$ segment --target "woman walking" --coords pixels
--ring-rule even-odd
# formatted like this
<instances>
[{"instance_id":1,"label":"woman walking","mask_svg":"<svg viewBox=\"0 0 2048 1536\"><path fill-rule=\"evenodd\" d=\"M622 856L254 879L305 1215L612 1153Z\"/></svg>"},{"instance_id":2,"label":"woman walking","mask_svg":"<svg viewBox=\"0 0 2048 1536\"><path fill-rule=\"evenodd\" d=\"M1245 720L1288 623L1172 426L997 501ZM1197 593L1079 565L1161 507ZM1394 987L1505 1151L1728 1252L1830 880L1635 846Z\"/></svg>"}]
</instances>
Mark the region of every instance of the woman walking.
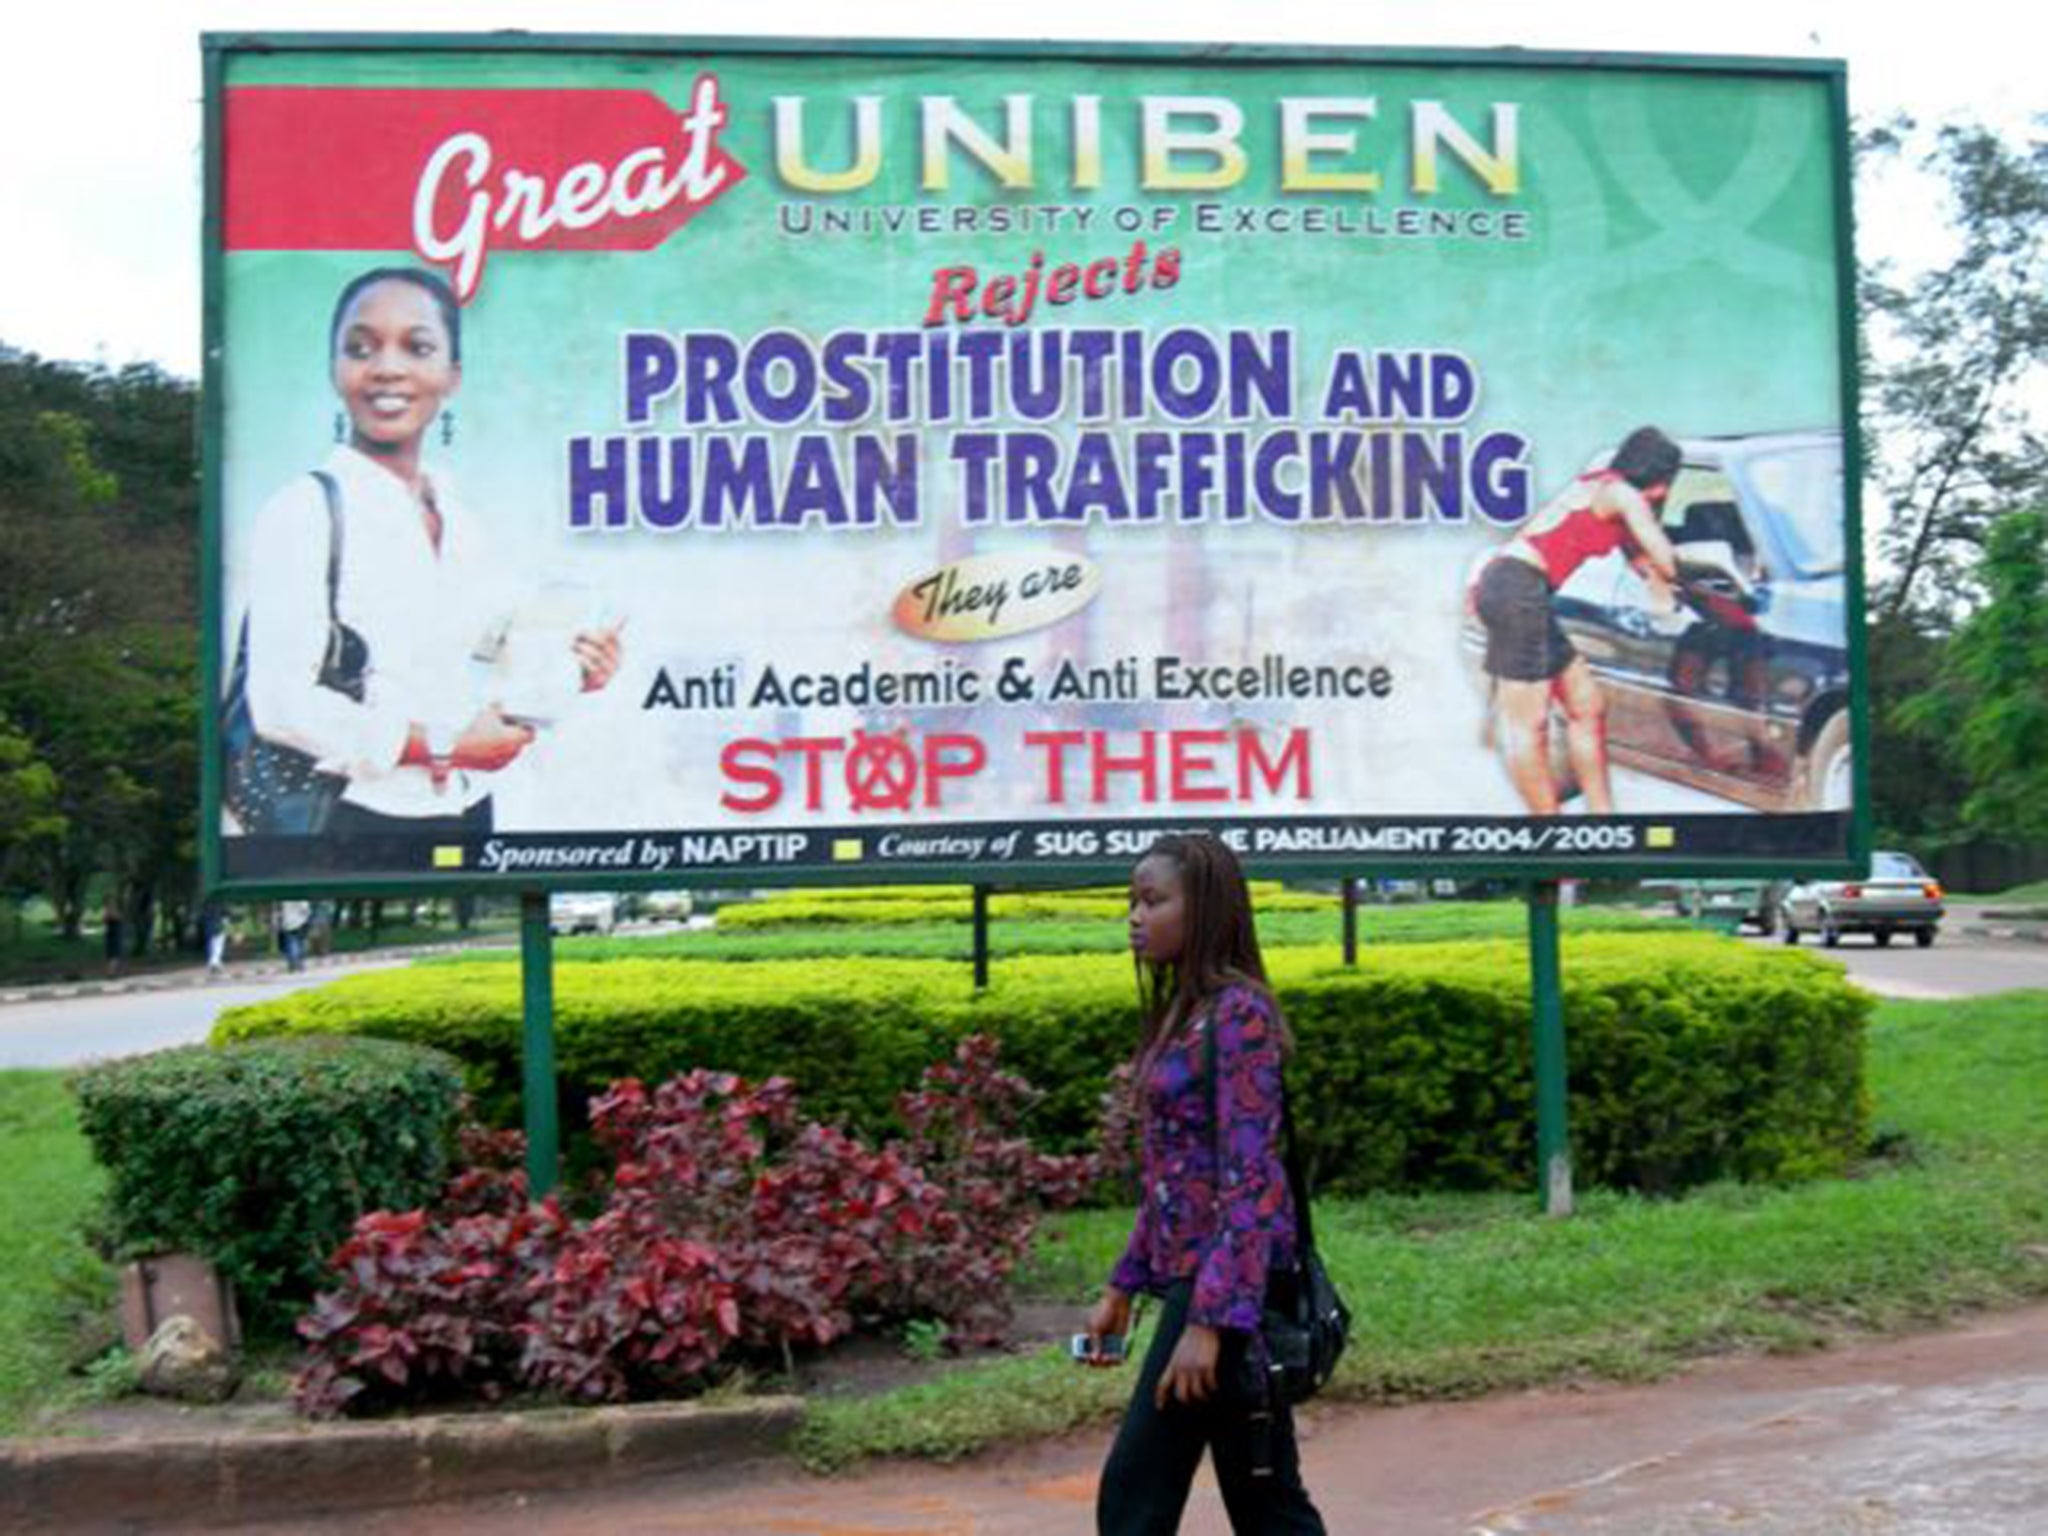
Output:
<instances>
[{"instance_id":1,"label":"woman walking","mask_svg":"<svg viewBox=\"0 0 2048 1536\"><path fill-rule=\"evenodd\" d=\"M1285 1403L1260 1404L1261 1419L1236 1388L1247 1352L1262 1353L1258 1329L1270 1272L1296 1264L1297 1222L1280 1148L1286 1027L1265 980L1245 878L1229 847L1213 837L1170 835L1159 838L1132 871L1129 935L1145 998L1144 1033L1133 1079L1142 1114L1142 1196L1133 1235L1087 1325L1092 1356L1103 1357L1102 1340L1128 1334L1135 1295L1159 1297L1162 1314L1101 1480L1097 1528L1105 1536L1169 1536L1177 1530L1195 1472L1207 1450L1237 1536L1322 1536L1325 1528L1302 1483L1291 1415Z\"/></svg>"}]
</instances>

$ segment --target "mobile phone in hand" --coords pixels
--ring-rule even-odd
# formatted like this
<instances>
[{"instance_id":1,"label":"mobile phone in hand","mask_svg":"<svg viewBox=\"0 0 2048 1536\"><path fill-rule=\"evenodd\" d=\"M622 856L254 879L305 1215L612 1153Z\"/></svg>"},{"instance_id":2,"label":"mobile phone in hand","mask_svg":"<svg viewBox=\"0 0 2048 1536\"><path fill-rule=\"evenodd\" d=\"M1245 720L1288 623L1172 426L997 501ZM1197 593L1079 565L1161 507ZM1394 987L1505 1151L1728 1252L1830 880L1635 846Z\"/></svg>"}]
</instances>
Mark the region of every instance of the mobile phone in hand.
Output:
<instances>
[{"instance_id":1,"label":"mobile phone in hand","mask_svg":"<svg viewBox=\"0 0 2048 1536\"><path fill-rule=\"evenodd\" d=\"M1073 1335L1070 1344L1070 1355L1077 1361L1088 1363L1120 1363L1125 1359L1126 1351L1125 1339L1119 1335L1106 1335L1097 1340L1084 1333Z\"/></svg>"}]
</instances>

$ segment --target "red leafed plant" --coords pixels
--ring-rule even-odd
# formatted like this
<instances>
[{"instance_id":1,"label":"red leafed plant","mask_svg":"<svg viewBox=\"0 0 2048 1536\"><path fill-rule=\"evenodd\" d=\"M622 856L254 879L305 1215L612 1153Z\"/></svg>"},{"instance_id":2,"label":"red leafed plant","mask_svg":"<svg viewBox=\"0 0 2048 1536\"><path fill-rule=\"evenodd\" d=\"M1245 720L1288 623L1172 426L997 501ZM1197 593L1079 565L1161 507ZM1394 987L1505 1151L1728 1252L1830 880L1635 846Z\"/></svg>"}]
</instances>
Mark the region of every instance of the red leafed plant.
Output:
<instances>
[{"instance_id":1,"label":"red leafed plant","mask_svg":"<svg viewBox=\"0 0 2048 1536\"><path fill-rule=\"evenodd\" d=\"M374 1212L362 1218L332 1260L342 1284L320 1295L298 1326L309 1358L297 1382L298 1401L309 1411L321 1414L459 1395L495 1398L523 1379L533 1311L570 1225L552 1200L506 1213L448 1214Z\"/></svg>"},{"instance_id":2,"label":"red leafed plant","mask_svg":"<svg viewBox=\"0 0 2048 1536\"><path fill-rule=\"evenodd\" d=\"M997 1043L982 1035L963 1040L951 1062L927 1068L920 1089L899 1096L898 1109L910 1135L897 1149L943 1190L942 1219L916 1259L913 1294L905 1311L939 1318L948 1324L950 1342L999 1343L1010 1321L1008 1279L1027 1251L1041 1211L1074 1205L1101 1179L1101 1156L1054 1156L1039 1152L1022 1132L1023 1122L1040 1095L1024 1078L1001 1070Z\"/></svg>"},{"instance_id":3,"label":"red leafed plant","mask_svg":"<svg viewBox=\"0 0 2048 1536\"><path fill-rule=\"evenodd\" d=\"M615 1205L568 1237L539 1299L524 1371L528 1384L580 1400L619 1400L656 1395L679 1395L701 1385L739 1330L739 1311L731 1285L721 1276L719 1255L711 1248L658 1228L640 1211Z\"/></svg>"},{"instance_id":4,"label":"red leafed plant","mask_svg":"<svg viewBox=\"0 0 2048 1536\"><path fill-rule=\"evenodd\" d=\"M995 1044L977 1036L899 1100L909 1137L876 1150L836 1129L802 1120L792 1085L779 1078L754 1086L727 1074L691 1071L653 1089L626 1079L592 1103L593 1135L614 1164L603 1210L589 1221L571 1221L554 1201L528 1203L517 1133L472 1130L464 1135L465 1163L434 1210L364 1216L333 1260L339 1282L299 1324L310 1355L297 1390L307 1412L353 1411L459 1393L493 1397L515 1387L589 1401L685 1394L711 1381L736 1358L825 1345L856 1328L909 1318L941 1318L954 1340L997 1341L1008 1319L1007 1281L1028 1246L1040 1209L1076 1201L1100 1178L1100 1159L1044 1156L1020 1132L1036 1090L999 1067Z\"/></svg>"}]
</instances>

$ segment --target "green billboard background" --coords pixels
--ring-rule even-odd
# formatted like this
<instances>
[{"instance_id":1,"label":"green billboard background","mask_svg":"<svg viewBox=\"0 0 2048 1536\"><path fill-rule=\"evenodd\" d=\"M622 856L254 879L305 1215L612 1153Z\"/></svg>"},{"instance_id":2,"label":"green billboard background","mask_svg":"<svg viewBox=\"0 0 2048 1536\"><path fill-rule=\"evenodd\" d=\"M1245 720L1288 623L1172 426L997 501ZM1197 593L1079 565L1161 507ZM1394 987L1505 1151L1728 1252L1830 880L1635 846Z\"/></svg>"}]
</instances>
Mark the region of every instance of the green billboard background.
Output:
<instances>
[{"instance_id":1,"label":"green billboard background","mask_svg":"<svg viewBox=\"0 0 2048 1536\"><path fill-rule=\"evenodd\" d=\"M995 663L1002 644L938 649L888 626L885 599L917 565L1009 549L1083 549L1106 581L1080 649L1052 634L1015 640L1037 673L1063 653L1105 658L1156 644L1157 594L1132 601L1135 629L1117 628L1117 598L1193 539L1217 617L1199 643L1233 663L1273 650L1392 660L1412 711L1350 726L1319 705L1286 716L1325 732L1348 764L1373 756L1399 768L1329 772L1312 803L1179 807L1110 796L1099 815L1179 824L1234 816L1520 818L1477 739L1486 707L1458 656L1462 574L1513 529L1476 516L1395 526L1348 523L962 528L933 427L920 527L843 533L686 529L597 534L569 526L565 443L623 433L621 335L920 329L938 269L969 264L986 276L1171 246L1181 254L1174 287L1036 313L1029 325L1291 329L1305 427L1333 356L1345 349L1453 353L1470 361L1480 388L1467 424L1525 440L1531 512L1641 422L1689 439L1798 430L1851 439L1845 524L1855 518L1840 71L1828 68L1647 61L1247 53L1188 63L1138 51L1051 58L1020 50L754 50L743 44L491 46L302 40L277 50L216 44L219 95L259 86L650 92L681 112L699 73L714 72L731 116L719 143L747 174L654 250L496 252L466 308L455 442L437 453L509 564L537 580L567 573L631 613L610 723L550 753L498 796L500 831L537 838L772 825L817 834L790 870L876 878L892 871L828 851L881 825L1017 825L1087 813L1033 803L1021 780L950 817L918 804L891 816L736 816L719 804L719 735L769 726L637 711L655 666L825 667L854 651L908 667L943 651ZM249 530L268 497L316 462L335 434L327 335L335 293L368 265L422 263L416 250L212 250L218 421L209 470L218 558L214 636L225 654L252 584ZM1569 850L1497 842L1470 850L1474 867L1684 866L1843 865L1859 832L1853 805L1779 846L1756 804L1671 802L1651 796L1624 814L1744 820L1742 836ZM1146 96L1225 99L1242 109L1243 179L1222 189L1175 192L1142 184L1139 101ZM1012 187L955 145L944 192L920 185L919 102L940 95L999 139L1016 94L1031 96L1033 186ZM234 881L473 877L477 859L435 864L430 849L368 865L287 847L237 865L237 830L217 818L216 868ZM1516 189L1504 195L1446 151L1436 191L1415 189L1415 104L1434 103L1484 147L1502 101L1517 111ZM850 164L858 96L881 98L883 163L870 186L826 195L789 187L779 173L773 101L805 98L804 156L821 171ZM1380 175L1374 192L1283 190L1282 102L1311 97L1375 103L1322 126L1356 134L1356 149L1319 151L1318 169ZM1101 185L1074 188L1073 98L1100 100ZM1396 233L1403 211L1490 219L1485 236ZM927 233L889 229L888 216L964 209L974 228ZM1854 537L1836 643L1856 650ZM1414 867L1435 857L1327 855L1320 863ZM1142 707L1082 721L1137 730ZM617 877L712 878L683 864ZM213 145L214 176L236 147Z\"/></svg>"}]
</instances>

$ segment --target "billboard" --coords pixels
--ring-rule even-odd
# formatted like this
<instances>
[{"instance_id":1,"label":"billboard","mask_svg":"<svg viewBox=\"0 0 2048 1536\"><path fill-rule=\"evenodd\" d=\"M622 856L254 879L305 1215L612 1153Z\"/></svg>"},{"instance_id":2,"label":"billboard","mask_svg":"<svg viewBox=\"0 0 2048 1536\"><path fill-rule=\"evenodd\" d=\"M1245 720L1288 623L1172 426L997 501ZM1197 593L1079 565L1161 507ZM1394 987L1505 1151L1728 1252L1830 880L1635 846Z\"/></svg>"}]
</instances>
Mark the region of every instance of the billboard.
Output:
<instances>
[{"instance_id":1,"label":"billboard","mask_svg":"<svg viewBox=\"0 0 2048 1536\"><path fill-rule=\"evenodd\" d=\"M208 39L208 871L231 888L1055 877L1119 866L1163 828L1213 827L1266 868L1547 873L1848 868L1860 852L1860 588L1844 84L1835 64L1571 56L650 40L294 37Z\"/></svg>"}]
</instances>

